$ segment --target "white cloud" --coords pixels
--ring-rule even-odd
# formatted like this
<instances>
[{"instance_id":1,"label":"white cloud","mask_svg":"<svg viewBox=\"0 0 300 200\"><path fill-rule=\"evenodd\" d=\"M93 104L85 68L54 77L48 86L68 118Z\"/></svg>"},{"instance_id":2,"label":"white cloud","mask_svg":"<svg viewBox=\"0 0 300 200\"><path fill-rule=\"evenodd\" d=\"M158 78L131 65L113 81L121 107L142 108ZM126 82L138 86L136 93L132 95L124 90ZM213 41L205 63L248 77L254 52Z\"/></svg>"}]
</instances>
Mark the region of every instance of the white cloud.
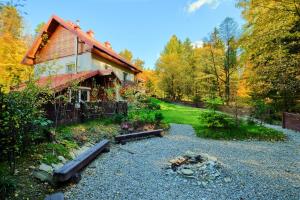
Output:
<instances>
[{"instance_id":1,"label":"white cloud","mask_svg":"<svg viewBox=\"0 0 300 200\"><path fill-rule=\"evenodd\" d=\"M206 4L208 5L214 9L218 7L222 0L197 0L193 2L188 4L187 8L187 12L192 13L196 11Z\"/></svg>"},{"instance_id":2,"label":"white cloud","mask_svg":"<svg viewBox=\"0 0 300 200\"><path fill-rule=\"evenodd\" d=\"M201 40L193 42L192 43L191 45L194 47L192 48L202 48L203 46L203 41Z\"/></svg>"}]
</instances>

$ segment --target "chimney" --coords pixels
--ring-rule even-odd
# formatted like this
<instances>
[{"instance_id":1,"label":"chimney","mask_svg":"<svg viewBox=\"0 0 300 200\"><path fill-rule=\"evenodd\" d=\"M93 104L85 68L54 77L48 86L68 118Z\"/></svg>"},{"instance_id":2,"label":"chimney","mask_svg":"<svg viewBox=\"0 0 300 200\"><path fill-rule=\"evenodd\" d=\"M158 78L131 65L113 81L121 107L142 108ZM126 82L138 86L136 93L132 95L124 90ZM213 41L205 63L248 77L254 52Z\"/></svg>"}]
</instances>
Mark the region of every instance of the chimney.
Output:
<instances>
[{"instance_id":1,"label":"chimney","mask_svg":"<svg viewBox=\"0 0 300 200\"><path fill-rule=\"evenodd\" d=\"M112 49L112 47L109 41L106 41L104 44L106 48Z\"/></svg>"},{"instance_id":2,"label":"chimney","mask_svg":"<svg viewBox=\"0 0 300 200\"><path fill-rule=\"evenodd\" d=\"M94 38L94 34L93 30L89 30L86 32L90 37Z\"/></svg>"},{"instance_id":3,"label":"chimney","mask_svg":"<svg viewBox=\"0 0 300 200\"><path fill-rule=\"evenodd\" d=\"M74 27L76 30L77 28L80 29L80 21L78 20L76 20L76 23Z\"/></svg>"}]
</instances>

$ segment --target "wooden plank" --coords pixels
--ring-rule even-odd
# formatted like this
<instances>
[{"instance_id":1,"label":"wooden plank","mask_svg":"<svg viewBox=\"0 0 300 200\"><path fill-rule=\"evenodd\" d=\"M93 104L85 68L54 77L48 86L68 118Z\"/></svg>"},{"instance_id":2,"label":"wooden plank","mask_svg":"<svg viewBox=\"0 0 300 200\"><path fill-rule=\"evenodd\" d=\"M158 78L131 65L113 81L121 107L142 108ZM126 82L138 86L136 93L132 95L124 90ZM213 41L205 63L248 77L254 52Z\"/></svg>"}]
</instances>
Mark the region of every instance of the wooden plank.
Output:
<instances>
[{"instance_id":1,"label":"wooden plank","mask_svg":"<svg viewBox=\"0 0 300 200\"><path fill-rule=\"evenodd\" d=\"M125 144L125 142L131 139L141 138L151 136L157 136L162 137L162 135L163 129L159 129L157 130L146 131L135 133L127 134L116 136L115 137L115 141L118 143Z\"/></svg>"},{"instance_id":2,"label":"wooden plank","mask_svg":"<svg viewBox=\"0 0 300 200\"><path fill-rule=\"evenodd\" d=\"M102 152L108 152L109 150L109 141L105 139L101 141L83 153L73 160L68 162L64 166L59 169L55 171L53 176L55 182L63 182L67 181L76 175L79 171L85 167L91 162Z\"/></svg>"}]
</instances>

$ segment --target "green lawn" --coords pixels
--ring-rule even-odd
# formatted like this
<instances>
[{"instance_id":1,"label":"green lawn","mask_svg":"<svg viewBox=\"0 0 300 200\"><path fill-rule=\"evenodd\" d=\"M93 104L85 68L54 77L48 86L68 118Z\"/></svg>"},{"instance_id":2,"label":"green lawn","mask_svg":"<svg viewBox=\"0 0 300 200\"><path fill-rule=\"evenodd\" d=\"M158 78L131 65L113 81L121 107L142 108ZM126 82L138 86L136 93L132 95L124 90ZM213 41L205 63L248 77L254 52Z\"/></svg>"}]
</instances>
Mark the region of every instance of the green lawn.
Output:
<instances>
[{"instance_id":1,"label":"green lawn","mask_svg":"<svg viewBox=\"0 0 300 200\"><path fill-rule=\"evenodd\" d=\"M191 124L189 125L195 126L199 124L199 119L198 121L199 116L202 111L198 108L196 108L185 106L172 104L168 103L155 99L153 99L153 102L160 104L162 115L163 113L164 119L167 123L188 124Z\"/></svg>"},{"instance_id":2,"label":"green lawn","mask_svg":"<svg viewBox=\"0 0 300 200\"><path fill-rule=\"evenodd\" d=\"M205 127L205 124L201 124L199 117L202 112L205 112L205 109L196 108L168 103L156 99L152 99L152 101L160 105L161 109L161 113L163 114L165 122L170 123L185 124L189 124L193 126L196 132L197 136L206 138L219 139L223 139L227 140L234 139L242 140L249 139L265 140L272 141L281 141L286 139L286 136L282 132L271 129L254 123L249 125L246 121L241 121L240 126L230 129L209 129Z\"/></svg>"}]
</instances>

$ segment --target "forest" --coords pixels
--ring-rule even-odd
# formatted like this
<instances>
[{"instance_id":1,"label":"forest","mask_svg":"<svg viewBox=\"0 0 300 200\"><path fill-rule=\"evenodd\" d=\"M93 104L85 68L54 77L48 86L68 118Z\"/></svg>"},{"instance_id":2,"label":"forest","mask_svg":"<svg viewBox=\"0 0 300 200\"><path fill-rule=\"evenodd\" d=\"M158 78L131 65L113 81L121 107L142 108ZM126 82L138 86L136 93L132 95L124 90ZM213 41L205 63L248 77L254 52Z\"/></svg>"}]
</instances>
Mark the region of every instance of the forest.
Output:
<instances>
[{"instance_id":1,"label":"forest","mask_svg":"<svg viewBox=\"0 0 300 200\"><path fill-rule=\"evenodd\" d=\"M199 48L194 48L189 38L182 40L175 35L170 38L156 63L156 69L144 72L151 74L146 84L147 90L152 95L173 100L188 100L196 102L214 99L223 104L232 105L236 103L242 106L268 111L269 117L281 120L281 111L299 112L300 66L300 37L299 2L291 0L283 1L267 1L259 0L253 1L241 0L236 4L242 11L242 15L246 22L242 28L231 18L226 18L219 26L214 28L203 42L203 46Z\"/></svg>"}]
</instances>

